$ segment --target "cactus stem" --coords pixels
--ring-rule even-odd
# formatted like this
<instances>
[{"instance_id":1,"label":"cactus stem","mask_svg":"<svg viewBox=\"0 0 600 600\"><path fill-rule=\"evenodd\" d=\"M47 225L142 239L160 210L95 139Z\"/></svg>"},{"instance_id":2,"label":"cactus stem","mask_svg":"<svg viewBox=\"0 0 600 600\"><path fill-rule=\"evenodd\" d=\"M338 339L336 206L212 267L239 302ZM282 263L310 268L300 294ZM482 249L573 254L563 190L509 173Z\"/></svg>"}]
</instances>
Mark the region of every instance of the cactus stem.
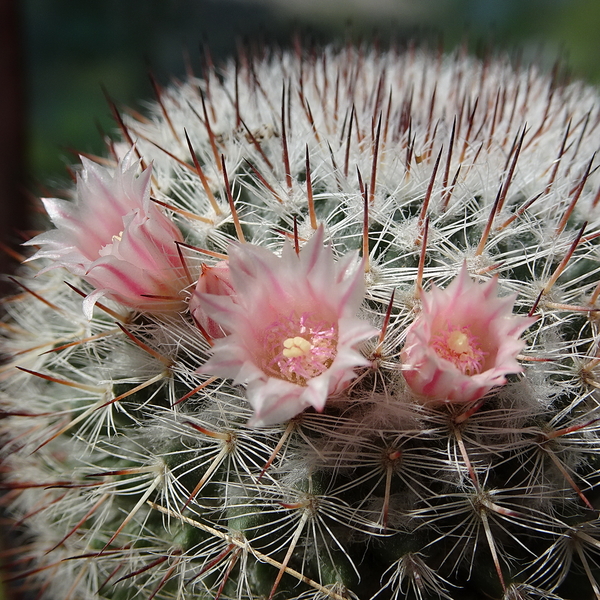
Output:
<instances>
[{"instance_id":1,"label":"cactus stem","mask_svg":"<svg viewBox=\"0 0 600 600\"><path fill-rule=\"evenodd\" d=\"M202 76L160 88L147 116L111 106L121 132L103 158L83 154L68 189L41 201L56 229L25 240L34 252L15 277L26 285L2 303L0 387L0 506L27 541L7 565L27 593L50 598L267 600L476 598L566 600L599 592L600 516L594 508L600 488L600 277L599 92L587 85L567 82L501 56L470 59L465 49L447 57L411 46L405 51L377 47L305 49L298 42L291 52L240 45L239 56L216 71L207 55ZM132 302L118 289L136 287ZM104 267L116 281L99 277Z\"/></svg>"}]
</instances>

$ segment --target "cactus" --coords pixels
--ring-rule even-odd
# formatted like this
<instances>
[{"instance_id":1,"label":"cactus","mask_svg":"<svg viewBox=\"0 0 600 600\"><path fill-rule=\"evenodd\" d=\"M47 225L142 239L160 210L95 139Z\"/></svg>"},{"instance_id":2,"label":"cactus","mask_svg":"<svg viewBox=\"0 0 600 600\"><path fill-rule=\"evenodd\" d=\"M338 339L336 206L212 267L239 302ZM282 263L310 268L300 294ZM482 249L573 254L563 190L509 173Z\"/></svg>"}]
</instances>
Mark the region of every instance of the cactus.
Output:
<instances>
[{"instance_id":1,"label":"cactus","mask_svg":"<svg viewBox=\"0 0 600 600\"><path fill-rule=\"evenodd\" d=\"M0 369L3 502L23 545L5 560L7 583L52 599L332 599L339 600L600 598L598 487L600 442L598 318L599 310L600 179L595 162L600 112L598 91L499 56L480 61L459 52L446 56L411 47L403 51L349 47L249 53L217 70L208 60L202 75L160 90L146 117L112 107L120 134L107 142L107 158L83 157L72 199L43 201L56 228L29 241L38 251L21 266L0 327L5 362Z\"/></svg>"}]
</instances>

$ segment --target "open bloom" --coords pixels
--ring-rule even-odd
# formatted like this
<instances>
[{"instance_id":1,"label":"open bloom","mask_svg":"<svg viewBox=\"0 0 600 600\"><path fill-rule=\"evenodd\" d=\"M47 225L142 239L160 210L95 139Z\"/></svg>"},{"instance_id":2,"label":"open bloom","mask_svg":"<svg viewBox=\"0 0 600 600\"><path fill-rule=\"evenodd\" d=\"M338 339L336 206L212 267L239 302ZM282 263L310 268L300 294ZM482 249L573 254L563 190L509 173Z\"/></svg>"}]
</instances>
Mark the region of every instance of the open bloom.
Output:
<instances>
[{"instance_id":1,"label":"open bloom","mask_svg":"<svg viewBox=\"0 0 600 600\"><path fill-rule=\"evenodd\" d=\"M81 276L97 289L84 300L84 311L89 318L95 302L102 296L107 296L130 307L156 312L176 310L184 306L181 290L186 284L184 271L175 241L184 241L179 230L150 199L151 166L137 176L139 166L130 152L113 171L82 157L83 169L77 178L76 203L55 199L43 199L44 206L56 229L33 238L27 244L43 246L32 258L46 257L54 261L49 268L64 267L74 274Z\"/></svg>"},{"instance_id":2,"label":"open bloom","mask_svg":"<svg viewBox=\"0 0 600 600\"><path fill-rule=\"evenodd\" d=\"M234 244L229 249L229 271L234 294L197 293L199 305L209 318L220 324L228 335L214 341L212 357L199 369L204 373L230 378L247 386L247 397L256 412L251 424L257 426L279 423L293 417L310 405L321 412L329 395L341 391L355 375L354 369L369 363L356 349L357 345L377 332L370 324L355 316L364 296L364 276L355 254L351 252L336 263L331 247L323 244L324 232L321 226L312 238L297 255L290 243L284 245L281 258L266 249L250 244Z\"/></svg>"},{"instance_id":3,"label":"open bloom","mask_svg":"<svg viewBox=\"0 0 600 600\"><path fill-rule=\"evenodd\" d=\"M445 290L434 286L430 292L421 292L422 312L407 330L406 341L401 354L403 374L409 386L426 401L467 402L480 398L493 388L507 383L504 375L523 371L516 357L525 344L518 336L536 319L511 314L516 296L497 297L497 278L482 284L474 282L468 274L467 268L464 264L459 274Z\"/></svg>"}]
</instances>

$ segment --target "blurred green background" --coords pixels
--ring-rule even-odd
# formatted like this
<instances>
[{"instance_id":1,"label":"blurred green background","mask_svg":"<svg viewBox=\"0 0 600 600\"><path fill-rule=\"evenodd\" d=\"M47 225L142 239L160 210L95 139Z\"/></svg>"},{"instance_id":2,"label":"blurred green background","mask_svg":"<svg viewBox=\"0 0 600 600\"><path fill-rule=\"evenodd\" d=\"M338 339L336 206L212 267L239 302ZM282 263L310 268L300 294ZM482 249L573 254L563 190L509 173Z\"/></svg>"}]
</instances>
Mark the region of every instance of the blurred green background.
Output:
<instances>
[{"instance_id":1,"label":"blurred green background","mask_svg":"<svg viewBox=\"0 0 600 600\"><path fill-rule=\"evenodd\" d=\"M152 95L147 69L152 69L161 83L168 83L170 77L184 74L184 48L189 53L193 64L199 65L200 45L206 41L217 61L235 53L236 40L261 38L285 44L297 29L321 42L343 38L366 39L378 35L384 40L392 36L401 39L412 36L437 40L440 34L448 50L466 38L474 50L480 43L507 49L522 48L526 56L539 56L550 65L558 54L563 54L575 75L600 83L600 0L108 0L89 2L78 0L23 0L21 4L25 61L28 143L27 154L29 176L35 181L48 181L64 173L64 165L74 160L68 149L99 152L103 149L97 125L111 132L114 128L100 85L104 85L117 102L139 108Z\"/></svg>"}]
</instances>

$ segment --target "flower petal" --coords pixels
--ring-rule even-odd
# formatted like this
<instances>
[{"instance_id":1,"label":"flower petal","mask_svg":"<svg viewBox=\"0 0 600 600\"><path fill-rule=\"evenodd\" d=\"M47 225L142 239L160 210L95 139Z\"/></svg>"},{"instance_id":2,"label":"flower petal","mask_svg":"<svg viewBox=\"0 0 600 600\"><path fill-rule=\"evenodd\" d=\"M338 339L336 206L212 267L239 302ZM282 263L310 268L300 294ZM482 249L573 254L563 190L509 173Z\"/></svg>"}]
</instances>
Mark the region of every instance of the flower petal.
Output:
<instances>
[{"instance_id":1,"label":"flower petal","mask_svg":"<svg viewBox=\"0 0 600 600\"><path fill-rule=\"evenodd\" d=\"M478 399L495 387L506 383L505 375L523 371L516 357L525 344L518 336L536 319L511 314L515 296L501 298L497 296L498 282L496 278L481 284L474 282L468 274L467 268L464 264L459 274L446 289L442 290L434 286L430 292L421 292L422 311L407 331L405 344L401 354L403 375L407 383L421 400L440 402L470 402Z\"/></svg>"},{"instance_id":2,"label":"flower petal","mask_svg":"<svg viewBox=\"0 0 600 600\"><path fill-rule=\"evenodd\" d=\"M88 296L84 309L88 317L97 298L104 295L133 308L157 312L181 310L185 305L181 292L187 284L186 275L175 242L183 241L179 228L150 201L151 167L147 168L138 176L139 165L130 151L115 169L108 169L82 156L83 169L77 179L76 203L55 199L44 199L44 206L57 229L34 238L27 243L43 246L32 258L47 258L54 262L45 269L64 267L74 274L82 276L99 291Z\"/></svg>"},{"instance_id":3,"label":"flower petal","mask_svg":"<svg viewBox=\"0 0 600 600\"><path fill-rule=\"evenodd\" d=\"M285 242L280 258L264 248L249 244L233 244L229 250L229 270L232 290L226 294L196 293L193 309L218 323L230 335L215 340L211 357L198 371L231 379L246 386L248 399L256 413L250 424L258 425L273 424L290 418L310 406L321 412L329 395L340 392L355 376L355 368L368 365L368 361L357 351L357 346L377 332L369 323L355 316L364 295L364 275L354 252L336 263L331 247L323 245L324 231L322 225L297 255L290 243Z\"/></svg>"}]
</instances>

